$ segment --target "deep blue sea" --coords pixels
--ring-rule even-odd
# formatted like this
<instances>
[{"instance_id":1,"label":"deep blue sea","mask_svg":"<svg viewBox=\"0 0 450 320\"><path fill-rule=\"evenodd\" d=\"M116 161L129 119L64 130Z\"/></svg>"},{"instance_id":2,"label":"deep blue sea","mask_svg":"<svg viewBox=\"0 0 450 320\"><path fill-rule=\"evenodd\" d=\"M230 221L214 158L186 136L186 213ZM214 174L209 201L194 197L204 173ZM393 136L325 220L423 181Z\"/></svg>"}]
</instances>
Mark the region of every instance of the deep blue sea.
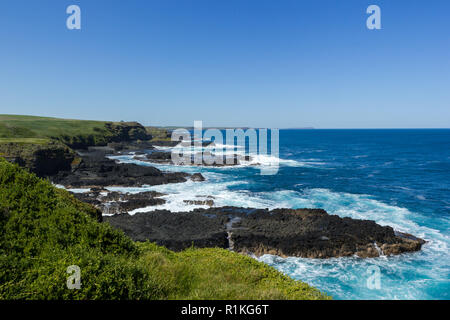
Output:
<instances>
[{"instance_id":1,"label":"deep blue sea","mask_svg":"<svg viewBox=\"0 0 450 320\"><path fill-rule=\"evenodd\" d=\"M166 197L167 203L157 207L178 211L190 210L197 206L186 206L183 200L213 195L217 206L229 205L262 208L323 208L331 214L373 220L382 225L389 225L400 231L411 233L428 241L420 252L391 257L361 259L356 257L328 259L281 258L276 256L266 255L259 259L292 277L306 282L329 294L336 299L450 299L450 293L450 129L423 129L399 130L280 130L280 167L277 175L261 176L258 167L244 166L229 168L206 168L165 165L157 165L160 169L175 171L202 172L207 181L138 188L129 191L155 190L168 193ZM380 289L368 287L367 282L372 265L380 268ZM119 156L119 160L147 165L128 156ZM149 212L156 207L148 207Z\"/></svg>"}]
</instances>

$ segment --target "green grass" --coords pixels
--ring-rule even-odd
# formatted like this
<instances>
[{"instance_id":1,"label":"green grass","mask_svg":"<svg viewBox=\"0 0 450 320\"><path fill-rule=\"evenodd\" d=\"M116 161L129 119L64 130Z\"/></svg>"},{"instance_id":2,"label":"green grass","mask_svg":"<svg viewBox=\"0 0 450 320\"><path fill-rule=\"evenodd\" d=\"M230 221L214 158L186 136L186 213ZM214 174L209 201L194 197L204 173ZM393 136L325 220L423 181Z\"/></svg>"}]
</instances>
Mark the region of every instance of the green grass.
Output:
<instances>
[{"instance_id":1,"label":"green grass","mask_svg":"<svg viewBox=\"0 0 450 320\"><path fill-rule=\"evenodd\" d=\"M8 143L12 143L24 145L28 144L41 145L46 145L50 143L51 141L51 139L45 138L0 138L0 144Z\"/></svg>"},{"instance_id":2,"label":"green grass","mask_svg":"<svg viewBox=\"0 0 450 320\"><path fill-rule=\"evenodd\" d=\"M78 201L68 192L56 188L50 183L0 158L0 299L328 299L329 297L301 282L295 281L272 268L249 257L221 249L191 249L176 253L151 243L135 243L121 232L104 223L96 222L99 212L89 205ZM66 271L69 265L78 265L81 269L81 290L69 290L66 285L68 275Z\"/></svg>"},{"instance_id":3,"label":"green grass","mask_svg":"<svg viewBox=\"0 0 450 320\"><path fill-rule=\"evenodd\" d=\"M254 259L227 250L215 248L203 249L193 249L174 254L176 259L175 270L180 269L185 280L174 282L184 284L168 298L181 299L311 299L326 298L317 290L312 288L308 285L292 279L280 273L273 268Z\"/></svg>"},{"instance_id":4,"label":"green grass","mask_svg":"<svg viewBox=\"0 0 450 320\"><path fill-rule=\"evenodd\" d=\"M52 139L57 140L71 147L78 147L104 145L111 141L119 142L129 140L136 140L145 139L149 131L157 137L163 137L168 134L165 130L152 127L147 129L135 122L114 122L83 120L63 119L44 117L17 115L0 115L0 143L22 139L40 139L34 141L45 141L43 139Z\"/></svg>"},{"instance_id":5,"label":"green grass","mask_svg":"<svg viewBox=\"0 0 450 320\"><path fill-rule=\"evenodd\" d=\"M41 138L58 137L66 135L73 136L87 134L91 134L106 133L105 122L99 121L73 120L31 116L9 115L0 115L0 138Z\"/></svg>"}]
</instances>

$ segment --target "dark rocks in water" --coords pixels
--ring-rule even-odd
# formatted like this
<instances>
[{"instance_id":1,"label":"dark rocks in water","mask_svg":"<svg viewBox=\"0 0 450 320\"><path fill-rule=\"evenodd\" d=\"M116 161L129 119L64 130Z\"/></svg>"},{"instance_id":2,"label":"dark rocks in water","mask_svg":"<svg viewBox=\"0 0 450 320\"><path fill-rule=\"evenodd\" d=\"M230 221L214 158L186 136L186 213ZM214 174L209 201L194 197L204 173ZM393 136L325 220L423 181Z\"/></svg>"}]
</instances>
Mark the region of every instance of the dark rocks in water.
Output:
<instances>
[{"instance_id":1,"label":"dark rocks in water","mask_svg":"<svg viewBox=\"0 0 450 320\"><path fill-rule=\"evenodd\" d=\"M133 164L117 163L113 160L105 158L105 153L97 151L93 152L81 153L82 161L75 170L71 171L61 172L51 177L52 182L63 185L68 188L117 186L138 187L144 185L157 185L171 183L185 182L187 177L191 175L183 172L177 172L165 173L156 168L147 166L141 166Z\"/></svg>"},{"instance_id":2,"label":"dark rocks in water","mask_svg":"<svg viewBox=\"0 0 450 320\"><path fill-rule=\"evenodd\" d=\"M330 215L322 209L277 209L272 211L263 211L259 210L246 216L233 226L238 229L233 231L232 238L235 250L242 252L251 252L257 255L274 254L281 256L295 256L309 258L325 258L357 255L361 257L377 257L381 255L393 255L420 250L424 241L420 239L409 239L397 236L392 228L388 226L381 226L370 220L359 220L348 218L342 218L336 215Z\"/></svg>"},{"instance_id":3,"label":"dark rocks in water","mask_svg":"<svg viewBox=\"0 0 450 320\"><path fill-rule=\"evenodd\" d=\"M136 159L151 160L152 162L159 163L170 163L171 161L171 154L170 152L156 151L148 154L143 157L135 157Z\"/></svg>"},{"instance_id":4,"label":"dark rocks in water","mask_svg":"<svg viewBox=\"0 0 450 320\"><path fill-rule=\"evenodd\" d=\"M164 204L165 200L160 198L163 194L153 191L139 193L133 194L129 193L111 192L107 190L99 188L92 188L90 192L82 193L74 193L75 198L81 201L91 204L102 212L102 214L116 214L127 213L135 209Z\"/></svg>"},{"instance_id":5,"label":"dark rocks in water","mask_svg":"<svg viewBox=\"0 0 450 320\"><path fill-rule=\"evenodd\" d=\"M137 213L133 216L126 214L104 217L104 221L122 230L135 241L151 241L175 251L179 251L193 246L201 248L206 247L213 247L228 248L227 234L224 227L227 217L209 218L202 214L196 213L173 213L164 210L153 212Z\"/></svg>"},{"instance_id":6,"label":"dark rocks in water","mask_svg":"<svg viewBox=\"0 0 450 320\"><path fill-rule=\"evenodd\" d=\"M148 141L133 141L131 142L113 142L108 144L108 148L109 146L112 150L113 148L114 153L120 153L137 151L144 150L150 150L154 149L153 143L152 143Z\"/></svg>"},{"instance_id":7,"label":"dark rocks in water","mask_svg":"<svg viewBox=\"0 0 450 320\"><path fill-rule=\"evenodd\" d=\"M214 146L216 144L212 141L200 141L202 142L192 140L190 141L181 141L179 144L179 146L184 147L197 146L206 147L210 146Z\"/></svg>"},{"instance_id":8,"label":"dark rocks in water","mask_svg":"<svg viewBox=\"0 0 450 320\"><path fill-rule=\"evenodd\" d=\"M179 146L186 147L193 146L198 144L198 142L194 142L193 140L189 141L183 141L163 140L153 140L152 139L151 144L155 146L166 147L172 147ZM211 146L209 145L214 145L214 142L210 141L202 141L201 144L202 147Z\"/></svg>"},{"instance_id":9,"label":"dark rocks in water","mask_svg":"<svg viewBox=\"0 0 450 320\"><path fill-rule=\"evenodd\" d=\"M189 178L193 181L200 182L205 181L205 180L204 176L200 173L195 173Z\"/></svg>"},{"instance_id":10,"label":"dark rocks in water","mask_svg":"<svg viewBox=\"0 0 450 320\"><path fill-rule=\"evenodd\" d=\"M247 155L234 154L230 155L214 155L208 151L200 152L192 155L186 159L180 158L175 160L178 162L174 162L171 152L161 151L154 151L144 156L140 155L135 156L134 159L144 161L146 161L151 163L166 164L191 165L216 167L233 166L240 165L244 163L252 160L252 157ZM198 160L195 159L201 159L201 162Z\"/></svg>"},{"instance_id":11,"label":"dark rocks in water","mask_svg":"<svg viewBox=\"0 0 450 320\"><path fill-rule=\"evenodd\" d=\"M256 254L254 255L272 254L282 256L295 256L309 258L324 258L350 256L357 255L363 258L383 255L392 255L420 250L424 240L412 237L401 236L388 226L381 226L372 221L347 218L327 214L323 209L283 209L269 210L229 207L197 209L192 212L174 213L159 210L147 213L138 213L134 216L126 215L118 215L110 217L105 217L105 221L116 227L121 229L134 240L141 241L150 240L174 250L179 250L187 248L194 244L202 247L209 246L228 247L238 252ZM229 245L225 245L225 239Z\"/></svg>"},{"instance_id":12,"label":"dark rocks in water","mask_svg":"<svg viewBox=\"0 0 450 320\"><path fill-rule=\"evenodd\" d=\"M247 155L236 154L226 155L221 155L213 154L207 151L197 155L198 157L202 156L202 164L194 164L195 155L192 156L192 162L194 165L219 167L230 166L242 165L246 162L252 161L252 157Z\"/></svg>"},{"instance_id":13,"label":"dark rocks in water","mask_svg":"<svg viewBox=\"0 0 450 320\"><path fill-rule=\"evenodd\" d=\"M169 147L173 147L177 146L180 142L179 141L165 140L152 140L151 142L153 146Z\"/></svg>"}]
</instances>

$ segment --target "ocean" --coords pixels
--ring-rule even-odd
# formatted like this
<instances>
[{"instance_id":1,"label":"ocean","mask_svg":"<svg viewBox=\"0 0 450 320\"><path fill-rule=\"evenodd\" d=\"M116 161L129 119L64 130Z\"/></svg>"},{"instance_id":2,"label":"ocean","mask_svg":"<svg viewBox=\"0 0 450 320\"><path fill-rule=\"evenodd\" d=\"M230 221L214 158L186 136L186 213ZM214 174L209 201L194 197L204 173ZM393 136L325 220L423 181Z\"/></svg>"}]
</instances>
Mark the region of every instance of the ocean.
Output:
<instances>
[{"instance_id":1,"label":"ocean","mask_svg":"<svg viewBox=\"0 0 450 320\"><path fill-rule=\"evenodd\" d=\"M295 279L301 280L329 294L335 299L450 299L450 259L449 255L450 233L450 129L317 130L279 130L279 150L280 166L277 175L261 175L258 166L246 165L234 167L211 168L190 166L156 165L135 160L130 156L114 156L120 161L154 166L167 171L201 172L207 180L203 182L192 182L137 188L109 188L113 190L136 192L151 190L167 193L165 204L134 211L149 211L157 209L168 209L172 211L187 211L200 206L187 205L182 200L211 195L215 197L215 206L235 206L261 208L323 208L330 214L359 219L373 220L382 225L389 225L400 231L410 233L427 241L420 252L404 254L399 256L364 259L353 257L327 259L283 258L266 254L259 259ZM374 266L379 268L379 286L374 287L367 284ZM263 166L263 159L258 159Z\"/></svg>"}]
</instances>

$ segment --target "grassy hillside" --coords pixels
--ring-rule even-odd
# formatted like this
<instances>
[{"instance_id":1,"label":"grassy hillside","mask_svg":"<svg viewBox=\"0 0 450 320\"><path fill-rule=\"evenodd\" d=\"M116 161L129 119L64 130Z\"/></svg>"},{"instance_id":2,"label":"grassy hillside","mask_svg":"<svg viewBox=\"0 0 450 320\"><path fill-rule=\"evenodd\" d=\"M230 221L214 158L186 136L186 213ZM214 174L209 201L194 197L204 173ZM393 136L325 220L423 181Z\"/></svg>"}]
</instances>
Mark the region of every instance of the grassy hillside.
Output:
<instances>
[{"instance_id":1,"label":"grassy hillside","mask_svg":"<svg viewBox=\"0 0 450 320\"><path fill-rule=\"evenodd\" d=\"M314 288L283 275L272 268L251 258L221 249L191 249L176 253L150 243L135 243L123 234L104 223L97 222L99 212L91 206L78 201L66 191L57 189L49 183L0 158L0 299L323 299L327 297ZM81 269L81 289L69 290L66 285L68 275L65 270L71 265L78 265Z\"/></svg>"},{"instance_id":2,"label":"grassy hillside","mask_svg":"<svg viewBox=\"0 0 450 320\"><path fill-rule=\"evenodd\" d=\"M70 136L93 135L106 134L108 133L105 127L105 122L97 121L92 121L72 120L52 118L31 116L11 115L0 115L0 138L6 139L9 138L44 138Z\"/></svg>"},{"instance_id":3,"label":"grassy hillside","mask_svg":"<svg viewBox=\"0 0 450 320\"><path fill-rule=\"evenodd\" d=\"M18 139L22 141L32 141L32 139L52 139L57 140L71 147L79 147L99 145L104 145L110 142L114 142L133 140L146 140L151 138L145 127L136 122L112 122L81 120L62 119L54 118L30 116L14 115L0 115L0 142L5 142L14 141Z\"/></svg>"}]
</instances>

